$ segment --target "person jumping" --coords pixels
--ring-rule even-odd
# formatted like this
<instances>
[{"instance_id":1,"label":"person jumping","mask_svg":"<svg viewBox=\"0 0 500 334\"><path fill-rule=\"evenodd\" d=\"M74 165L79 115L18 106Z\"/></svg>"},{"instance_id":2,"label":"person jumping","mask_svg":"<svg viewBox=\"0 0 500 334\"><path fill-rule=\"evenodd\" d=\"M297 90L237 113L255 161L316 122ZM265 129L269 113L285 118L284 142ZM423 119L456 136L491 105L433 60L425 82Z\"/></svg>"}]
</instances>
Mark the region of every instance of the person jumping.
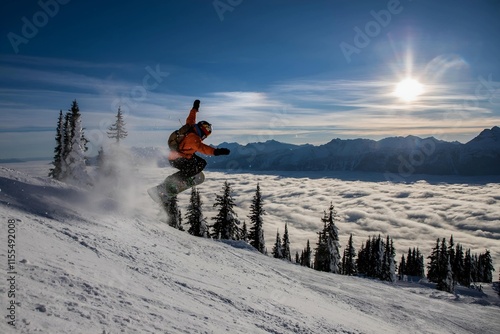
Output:
<instances>
[{"instance_id":1,"label":"person jumping","mask_svg":"<svg viewBox=\"0 0 500 334\"><path fill-rule=\"evenodd\" d=\"M195 100L187 118L184 126L169 138L169 142L170 151L168 158L170 165L179 171L167 177L163 183L148 190L148 192L154 201L165 203L168 199L189 188L204 181L204 176L202 172L206 166L207 162L202 158L196 154L198 152L207 155L217 156L230 154L230 150L226 148L214 148L203 143L203 140L207 138L212 132L212 128L211 124L204 120L196 123L196 118L200 105L200 100ZM170 142L172 141L177 141L173 146ZM184 129L185 133L178 133ZM155 193L152 189L156 189L157 197Z\"/></svg>"}]
</instances>

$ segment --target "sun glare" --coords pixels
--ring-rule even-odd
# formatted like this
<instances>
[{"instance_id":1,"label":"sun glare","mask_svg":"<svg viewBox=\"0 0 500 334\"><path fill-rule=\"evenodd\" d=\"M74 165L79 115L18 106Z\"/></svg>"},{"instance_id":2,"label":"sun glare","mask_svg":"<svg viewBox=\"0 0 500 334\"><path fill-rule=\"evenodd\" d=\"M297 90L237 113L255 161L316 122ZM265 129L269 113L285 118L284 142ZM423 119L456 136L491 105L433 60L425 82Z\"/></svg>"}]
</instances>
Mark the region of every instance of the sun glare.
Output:
<instances>
[{"instance_id":1,"label":"sun glare","mask_svg":"<svg viewBox=\"0 0 500 334\"><path fill-rule=\"evenodd\" d=\"M404 80L397 84L394 94L401 99L408 102L414 101L417 97L423 93L423 85L414 79L409 78Z\"/></svg>"}]
</instances>

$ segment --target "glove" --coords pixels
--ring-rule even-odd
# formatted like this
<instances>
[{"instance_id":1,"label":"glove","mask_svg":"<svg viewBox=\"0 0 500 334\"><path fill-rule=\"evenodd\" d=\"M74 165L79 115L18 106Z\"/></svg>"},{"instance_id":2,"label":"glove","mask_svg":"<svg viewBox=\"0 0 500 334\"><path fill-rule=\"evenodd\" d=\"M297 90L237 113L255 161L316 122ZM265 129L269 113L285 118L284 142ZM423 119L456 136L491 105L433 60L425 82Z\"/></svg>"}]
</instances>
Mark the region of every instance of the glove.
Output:
<instances>
[{"instance_id":1,"label":"glove","mask_svg":"<svg viewBox=\"0 0 500 334\"><path fill-rule=\"evenodd\" d=\"M193 109L194 109L198 110L200 105L200 100L195 100L193 104Z\"/></svg>"},{"instance_id":2,"label":"glove","mask_svg":"<svg viewBox=\"0 0 500 334\"><path fill-rule=\"evenodd\" d=\"M230 150L226 148L217 148L214 150L214 154L215 156L224 155L228 155L230 154Z\"/></svg>"}]
</instances>

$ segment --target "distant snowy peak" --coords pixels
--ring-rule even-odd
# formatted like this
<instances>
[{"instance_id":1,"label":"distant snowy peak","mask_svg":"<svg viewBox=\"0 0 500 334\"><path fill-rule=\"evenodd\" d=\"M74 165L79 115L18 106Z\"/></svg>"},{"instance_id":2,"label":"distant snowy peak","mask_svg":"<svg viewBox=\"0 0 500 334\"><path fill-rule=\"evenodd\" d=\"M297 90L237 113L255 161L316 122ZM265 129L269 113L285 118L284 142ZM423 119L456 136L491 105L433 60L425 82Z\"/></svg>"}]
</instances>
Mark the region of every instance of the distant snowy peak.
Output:
<instances>
[{"instance_id":1,"label":"distant snowy peak","mask_svg":"<svg viewBox=\"0 0 500 334\"><path fill-rule=\"evenodd\" d=\"M496 126L492 127L494 128L484 130L476 137L467 143L466 145L473 144L487 145L496 144L498 145L500 142L500 127Z\"/></svg>"}]
</instances>

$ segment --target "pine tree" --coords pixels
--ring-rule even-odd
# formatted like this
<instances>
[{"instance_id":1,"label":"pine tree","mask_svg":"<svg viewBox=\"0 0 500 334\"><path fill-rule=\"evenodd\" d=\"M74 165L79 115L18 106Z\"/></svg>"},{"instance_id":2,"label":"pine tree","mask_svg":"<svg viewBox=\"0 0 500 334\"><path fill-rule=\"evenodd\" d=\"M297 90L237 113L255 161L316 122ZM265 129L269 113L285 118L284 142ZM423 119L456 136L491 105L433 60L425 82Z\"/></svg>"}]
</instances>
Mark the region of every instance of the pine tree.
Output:
<instances>
[{"instance_id":1,"label":"pine tree","mask_svg":"<svg viewBox=\"0 0 500 334\"><path fill-rule=\"evenodd\" d=\"M71 124L73 124L73 128L71 130L72 136L69 153L66 156L65 160L67 168L66 181L82 186L86 186L91 185L91 181L86 169L86 164L84 154L84 143L82 142L83 134L83 130L81 124L81 116L71 116Z\"/></svg>"},{"instance_id":2,"label":"pine tree","mask_svg":"<svg viewBox=\"0 0 500 334\"><path fill-rule=\"evenodd\" d=\"M389 242L389 235L387 238L387 243L391 242L390 243L388 247L389 254L385 256L388 258L389 262L389 268L388 277L390 282L395 282L396 280L396 261L395 259L396 253L393 240L392 237Z\"/></svg>"},{"instance_id":3,"label":"pine tree","mask_svg":"<svg viewBox=\"0 0 500 334\"><path fill-rule=\"evenodd\" d=\"M370 272L369 276L376 278L383 279L383 270L384 256L385 252L384 243L380 235L378 237L372 239L372 248L370 256Z\"/></svg>"},{"instance_id":4,"label":"pine tree","mask_svg":"<svg viewBox=\"0 0 500 334\"><path fill-rule=\"evenodd\" d=\"M72 139L71 132L72 134L71 121L71 113L67 112L65 115L63 125L63 145L62 152L61 171L61 175L60 179L65 180L70 174L69 168L67 162L68 155L71 151Z\"/></svg>"},{"instance_id":5,"label":"pine tree","mask_svg":"<svg viewBox=\"0 0 500 334\"><path fill-rule=\"evenodd\" d=\"M181 211L178 207L178 201L177 196L172 196L174 197L170 197L168 201L164 206L166 213L167 213L168 223L171 227L173 227L182 231L184 231L184 229L182 225L182 216Z\"/></svg>"},{"instance_id":6,"label":"pine tree","mask_svg":"<svg viewBox=\"0 0 500 334\"><path fill-rule=\"evenodd\" d=\"M252 226L250 227L250 231L249 236L250 244L254 247L260 252L265 254L266 252L264 236L263 223L263 219L262 217L265 213L263 206L263 202L262 197L260 191L260 186L261 185L257 184L257 189L252 201L251 208L250 216L249 216Z\"/></svg>"},{"instance_id":7,"label":"pine tree","mask_svg":"<svg viewBox=\"0 0 500 334\"><path fill-rule=\"evenodd\" d=\"M455 247L454 258L454 260L452 264L452 268L455 278L456 282L462 284L463 280L464 272L464 255L462 245L458 243Z\"/></svg>"},{"instance_id":8,"label":"pine tree","mask_svg":"<svg viewBox=\"0 0 500 334\"><path fill-rule=\"evenodd\" d=\"M54 156L54 160L53 162L54 168L50 169L49 176L57 180L62 180L62 167L63 159L64 151L63 153L64 145L64 120L62 110L60 110L57 126L55 139L56 141L56 146L54 150L55 155Z\"/></svg>"},{"instance_id":9,"label":"pine tree","mask_svg":"<svg viewBox=\"0 0 500 334\"><path fill-rule=\"evenodd\" d=\"M248 242L248 232L246 224L246 222L244 221L241 229L239 239L243 241Z\"/></svg>"},{"instance_id":10,"label":"pine tree","mask_svg":"<svg viewBox=\"0 0 500 334\"><path fill-rule=\"evenodd\" d=\"M119 106L118 111L116 117L117 118L116 122L109 127L109 132L107 132L108 138L113 139L115 139L117 144L119 144L120 139L122 139L126 138L128 134L125 130L125 124L121 110Z\"/></svg>"},{"instance_id":11,"label":"pine tree","mask_svg":"<svg viewBox=\"0 0 500 334\"><path fill-rule=\"evenodd\" d=\"M216 202L214 203L214 207L219 207L219 211L216 217L212 218L215 222L212 227L213 227L212 237L216 239L220 239L235 240L239 239L239 230L237 226L240 222L236 219L237 215L233 209L235 205L234 200L232 196L232 190L230 185L226 180L223 187L223 195L216 195Z\"/></svg>"},{"instance_id":12,"label":"pine tree","mask_svg":"<svg viewBox=\"0 0 500 334\"><path fill-rule=\"evenodd\" d=\"M330 264L328 260L328 249L326 237L326 223L323 231L318 232L318 241L316 245L314 257L314 265L313 267L315 270L329 272L330 270Z\"/></svg>"},{"instance_id":13,"label":"pine tree","mask_svg":"<svg viewBox=\"0 0 500 334\"><path fill-rule=\"evenodd\" d=\"M338 233L338 230L335 224L335 220L337 220L337 214L334 208L333 204L331 204L328 212L323 219L326 228L325 233L326 243L327 241L329 272L336 273L336 274L340 273L341 267L340 245Z\"/></svg>"},{"instance_id":14,"label":"pine tree","mask_svg":"<svg viewBox=\"0 0 500 334\"><path fill-rule=\"evenodd\" d=\"M283 252L281 240L279 232L279 230L277 230L276 240L274 245L273 247L272 254L274 258L283 259Z\"/></svg>"},{"instance_id":15,"label":"pine tree","mask_svg":"<svg viewBox=\"0 0 500 334\"><path fill-rule=\"evenodd\" d=\"M470 249L469 248L466 252L464 259L464 268L460 283L464 286L469 287L470 287L471 283L472 283L473 269L473 260L472 258Z\"/></svg>"},{"instance_id":16,"label":"pine tree","mask_svg":"<svg viewBox=\"0 0 500 334\"><path fill-rule=\"evenodd\" d=\"M186 215L187 223L189 226L188 233L194 236L201 237L208 237L208 229L204 218L202 212L202 203L199 192L194 186L191 191L191 195L189 204Z\"/></svg>"},{"instance_id":17,"label":"pine tree","mask_svg":"<svg viewBox=\"0 0 500 334\"><path fill-rule=\"evenodd\" d=\"M306 267L311 268L312 252L310 245L310 241L308 239L307 242L306 247L303 252L303 256L301 258L301 265Z\"/></svg>"},{"instance_id":18,"label":"pine tree","mask_svg":"<svg viewBox=\"0 0 500 334\"><path fill-rule=\"evenodd\" d=\"M491 273L495 270L492 263L492 259L489 250L485 250L487 251L485 253L480 255L481 260L481 264L482 278L481 282L490 283L491 283L493 279L493 274Z\"/></svg>"},{"instance_id":19,"label":"pine tree","mask_svg":"<svg viewBox=\"0 0 500 334\"><path fill-rule=\"evenodd\" d=\"M437 285L437 289L442 291L453 292L455 285L453 278L453 274L451 265L450 261L450 257L448 253L448 248L444 237L441 242L440 252L439 253L438 272Z\"/></svg>"},{"instance_id":20,"label":"pine tree","mask_svg":"<svg viewBox=\"0 0 500 334\"><path fill-rule=\"evenodd\" d=\"M403 280L406 275L407 271L406 262L404 254L402 254L399 266L398 267L398 272L399 280Z\"/></svg>"},{"instance_id":21,"label":"pine tree","mask_svg":"<svg viewBox=\"0 0 500 334\"><path fill-rule=\"evenodd\" d=\"M416 266L416 271L415 273L417 277L424 277L425 275L425 268L424 257L420 252L418 248L416 249L415 258L417 263Z\"/></svg>"},{"instance_id":22,"label":"pine tree","mask_svg":"<svg viewBox=\"0 0 500 334\"><path fill-rule=\"evenodd\" d=\"M73 141L76 134L76 123L78 119L81 119L81 115L78 104L76 100L75 99L72 103L71 107L68 111L70 112L70 128L71 130L70 141ZM80 129L79 138L80 136L79 141L81 144L84 153L88 150L87 146L88 140L85 138L84 133L84 129L82 128Z\"/></svg>"},{"instance_id":23,"label":"pine tree","mask_svg":"<svg viewBox=\"0 0 500 334\"><path fill-rule=\"evenodd\" d=\"M369 254L370 244L371 241L369 236L367 243L367 247L363 242L358 253L358 257L356 262L358 271L358 273L365 275L367 275L368 269Z\"/></svg>"},{"instance_id":24,"label":"pine tree","mask_svg":"<svg viewBox=\"0 0 500 334\"><path fill-rule=\"evenodd\" d=\"M355 258L356 256L356 252L355 248L353 244L353 239L352 234L351 232L347 246L344 252L344 259L342 264L343 274L345 275L352 276L357 274L356 262Z\"/></svg>"},{"instance_id":25,"label":"pine tree","mask_svg":"<svg viewBox=\"0 0 500 334\"><path fill-rule=\"evenodd\" d=\"M288 230L287 225L287 223L285 223L285 231L283 236L282 247L282 258L291 262L291 256L290 243Z\"/></svg>"},{"instance_id":26,"label":"pine tree","mask_svg":"<svg viewBox=\"0 0 500 334\"><path fill-rule=\"evenodd\" d=\"M432 254L428 256L429 261L427 276L428 280L432 282L437 282L440 276L439 269L440 271L440 240L438 237L436 244L436 246L432 249L431 253Z\"/></svg>"}]
</instances>

